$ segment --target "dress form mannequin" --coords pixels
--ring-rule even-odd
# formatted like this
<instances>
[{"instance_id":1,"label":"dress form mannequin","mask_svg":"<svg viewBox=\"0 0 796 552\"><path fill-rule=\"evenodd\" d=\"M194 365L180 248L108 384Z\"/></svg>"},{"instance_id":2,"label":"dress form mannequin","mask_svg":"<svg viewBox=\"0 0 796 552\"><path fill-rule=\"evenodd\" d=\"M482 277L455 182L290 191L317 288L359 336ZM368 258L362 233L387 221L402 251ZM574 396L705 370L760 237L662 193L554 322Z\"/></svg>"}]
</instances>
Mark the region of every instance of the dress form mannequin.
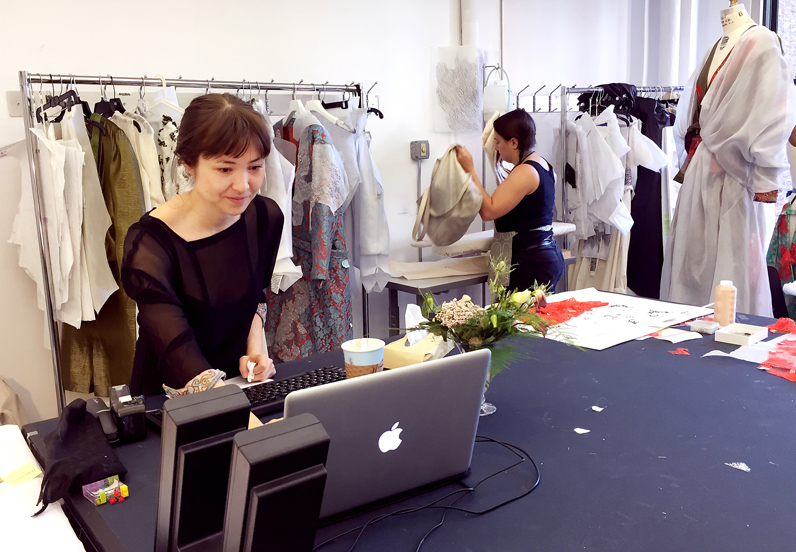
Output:
<instances>
[{"instance_id":1,"label":"dress form mannequin","mask_svg":"<svg viewBox=\"0 0 796 552\"><path fill-rule=\"evenodd\" d=\"M750 27L756 24L746 10L744 4L737 4L731 0L731 7L721 11L721 22L723 29L723 36L716 50L710 66L710 78L724 61L743 33Z\"/></svg>"}]
</instances>

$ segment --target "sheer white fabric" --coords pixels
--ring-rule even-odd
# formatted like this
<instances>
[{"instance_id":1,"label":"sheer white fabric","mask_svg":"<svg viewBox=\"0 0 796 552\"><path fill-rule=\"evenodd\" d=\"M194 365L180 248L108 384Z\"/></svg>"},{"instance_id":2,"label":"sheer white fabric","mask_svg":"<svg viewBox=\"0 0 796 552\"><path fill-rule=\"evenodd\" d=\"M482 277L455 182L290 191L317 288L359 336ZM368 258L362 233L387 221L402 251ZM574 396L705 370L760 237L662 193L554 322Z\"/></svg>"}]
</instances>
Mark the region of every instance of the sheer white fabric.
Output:
<instances>
[{"instance_id":1,"label":"sheer white fabric","mask_svg":"<svg viewBox=\"0 0 796 552\"><path fill-rule=\"evenodd\" d=\"M352 112L352 121L356 131L356 139L357 161L361 178L360 190L355 199L356 211L358 215L357 231L359 239L357 250L361 282L367 292L379 292L383 290L391 275L390 268L390 242L389 227L385 211L383 185L381 176L373 158L370 146L370 135L365 129L368 114L366 108L355 108Z\"/></svg>"},{"instance_id":2,"label":"sheer white fabric","mask_svg":"<svg viewBox=\"0 0 796 552\"><path fill-rule=\"evenodd\" d=\"M106 206L85 122L80 113L69 112L61 123L61 131L63 138L77 140L84 154L84 161L82 173L83 210L81 255L85 255L81 263L86 268L94 313L99 312L106 301L118 288L108 263L105 247L105 237L108 229L111 225L111 219ZM93 320L95 317L88 317L85 312L83 320Z\"/></svg>"},{"instance_id":3,"label":"sheer white fabric","mask_svg":"<svg viewBox=\"0 0 796 552\"><path fill-rule=\"evenodd\" d=\"M702 104L700 120L702 142L698 147L687 169L676 207L669 241L666 247L661 284L661 299L696 305L710 304L716 284L721 280L732 280L738 290L737 311L771 317L772 308L766 268L765 218L763 205L752 200L755 193L779 190L778 175L788 167L785 144L796 122L796 91L776 35L763 27L755 27L743 34L705 94ZM680 101L675 131L679 150L683 151L683 140L695 107L695 82L704 64L711 61L706 57L692 77Z\"/></svg>"},{"instance_id":4,"label":"sheer white fabric","mask_svg":"<svg viewBox=\"0 0 796 552\"><path fill-rule=\"evenodd\" d=\"M265 162L265 182L259 193L274 200L282 211L284 219L288 223L283 226L275 265L272 276L270 289L274 293L287 290L291 285L302 277L302 268L293 264L292 227L289 223L292 218L292 193L295 168L274 146ZM274 141L274 132L272 126L267 124L269 135Z\"/></svg>"}]
</instances>

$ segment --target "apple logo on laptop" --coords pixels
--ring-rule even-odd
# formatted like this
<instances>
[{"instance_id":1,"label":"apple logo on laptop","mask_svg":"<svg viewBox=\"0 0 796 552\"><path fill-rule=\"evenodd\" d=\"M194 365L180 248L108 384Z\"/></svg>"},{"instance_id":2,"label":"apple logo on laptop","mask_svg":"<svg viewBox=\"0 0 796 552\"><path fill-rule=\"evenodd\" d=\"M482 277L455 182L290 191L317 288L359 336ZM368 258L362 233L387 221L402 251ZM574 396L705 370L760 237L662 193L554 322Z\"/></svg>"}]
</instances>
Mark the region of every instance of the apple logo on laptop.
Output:
<instances>
[{"instance_id":1,"label":"apple logo on laptop","mask_svg":"<svg viewBox=\"0 0 796 552\"><path fill-rule=\"evenodd\" d=\"M402 442L399 434L404 430L398 427L399 422L396 422L390 430L384 432L380 437L378 443L379 449L384 453L397 449Z\"/></svg>"}]
</instances>

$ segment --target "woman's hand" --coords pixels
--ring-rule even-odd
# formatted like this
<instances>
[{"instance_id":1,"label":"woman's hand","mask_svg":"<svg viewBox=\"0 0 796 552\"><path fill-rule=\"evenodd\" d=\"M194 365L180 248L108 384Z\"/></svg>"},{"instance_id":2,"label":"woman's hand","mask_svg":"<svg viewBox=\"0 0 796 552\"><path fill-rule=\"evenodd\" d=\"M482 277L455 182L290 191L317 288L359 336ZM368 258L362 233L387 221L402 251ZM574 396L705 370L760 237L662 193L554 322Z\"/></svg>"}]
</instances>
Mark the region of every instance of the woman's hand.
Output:
<instances>
[{"instance_id":1,"label":"woman's hand","mask_svg":"<svg viewBox=\"0 0 796 552\"><path fill-rule=\"evenodd\" d=\"M456 146L457 159L459 163L462 167L467 173L473 173L474 171L473 159L472 156L464 146Z\"/></svg>"},{"instance_id":2,"label":"woman's hand","mask_svg":"<svg viewBox=\"0 0 796 552\"><path fill-rule=\"evenodd\" d=\"M267 379L272 377L276 372L273 361L266 354L258 354L254 355L242 356L239 361L239 368L241 376L245 379L247 379L249 374L248 363L250 361L256 364L253 370L254 376L252 381L264 381Z\"/></svg>"}]
</instances>

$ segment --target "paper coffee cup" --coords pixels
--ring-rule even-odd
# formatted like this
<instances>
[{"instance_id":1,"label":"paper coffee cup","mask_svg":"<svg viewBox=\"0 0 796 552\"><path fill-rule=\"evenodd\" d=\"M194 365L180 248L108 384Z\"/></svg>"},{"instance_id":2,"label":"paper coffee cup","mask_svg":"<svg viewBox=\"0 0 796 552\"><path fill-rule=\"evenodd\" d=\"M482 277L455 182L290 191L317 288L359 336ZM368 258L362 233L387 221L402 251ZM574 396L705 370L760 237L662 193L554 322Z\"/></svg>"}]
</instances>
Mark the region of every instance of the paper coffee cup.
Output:
<instances>
[{"instance_id":1,"label":"paper coffee cup","mask_svg":"<svg viewBox=\"0 0 796 552\"><path fill-rule=\"evenodd\" d=\"M381 339L367 338L358 338L343 343L342 348L344 355L344 359L347 378L351 378L383 371L383 359L385 343Z\"/></svg>"}]
</instances>

